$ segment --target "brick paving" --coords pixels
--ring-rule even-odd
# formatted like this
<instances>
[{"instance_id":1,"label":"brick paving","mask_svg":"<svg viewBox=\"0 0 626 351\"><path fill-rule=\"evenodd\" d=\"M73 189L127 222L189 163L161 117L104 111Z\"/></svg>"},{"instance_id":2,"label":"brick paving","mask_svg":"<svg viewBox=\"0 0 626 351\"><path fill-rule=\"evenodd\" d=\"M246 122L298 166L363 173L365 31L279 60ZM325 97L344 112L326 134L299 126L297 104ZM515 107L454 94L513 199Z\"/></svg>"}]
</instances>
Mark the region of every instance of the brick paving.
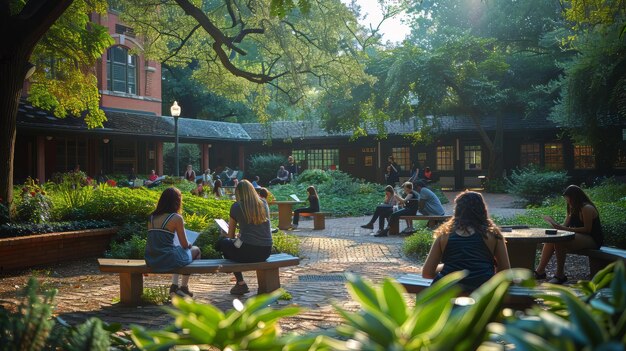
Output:
<instances>
[{"instance_id":1,"label":"brick paving","mask_svg":"<svg viewBox=\"0 0 626 351\"><path fill-rule=\"evenodd\" d=\"M291 232L301 238L301 262L299 266L281 269L281 284L294 298L290 301L279 301L280 305L295 304L306 309L297 316L285 319L280 323L285 331L302 332L335 327L341 320L334 310L332 303L353 311L359 307L349 296L342 275L347 272L358 274L374 282L379 282L386 277L393 277L406 272L420 273L423 257L418 260L406 257L402 252L403 237L391 237L377 238L371 235L373 230L361 229L360 225L368 221L370 217L352 217L348 218L326 218L326 230L313 231L313 220L303 220L299 229ZM96 260L92 259L68 263L37 272L44 284L58 288L56 313L70 323L79 323L92 316L96 316L107 322L118 322L126 326L137 324L152 328L160 328L170 323L171 319L160 306L125 307L116 303L119 293L118 275L99 273ZM196 301L213 304L223 310L231 309L234 297L228 293L234 282L231 274L192 275L189 288L194 292ZM15 304L15 293L33 271L28 271L3 277L0 292L0 304L7 305ZM522 211L510 207L514 199L507 195L487 195L486 199L493 215L508 216ZM145 278L145 286L169 286L169 275L151 275ZM247 272L244 276L253 293L257 289L255 272ZM451 213L453 204L447 204L446 213ZM446 193L452 199L456 193ZM252 294L242 297L243 301Z\"/></svg>"}]
</instances>

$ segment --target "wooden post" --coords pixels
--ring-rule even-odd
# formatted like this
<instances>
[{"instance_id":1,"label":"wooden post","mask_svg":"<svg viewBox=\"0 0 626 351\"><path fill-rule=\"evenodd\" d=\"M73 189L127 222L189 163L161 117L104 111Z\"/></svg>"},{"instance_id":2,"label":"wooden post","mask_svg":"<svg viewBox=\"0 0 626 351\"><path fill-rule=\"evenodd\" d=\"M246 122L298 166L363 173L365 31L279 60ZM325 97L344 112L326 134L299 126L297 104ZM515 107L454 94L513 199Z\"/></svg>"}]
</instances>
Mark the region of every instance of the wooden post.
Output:
<instances>
[{"instance_id":1,"label":"wooden post","mask_svg":"<svg viewBox=\"0 0 626 351\"><path fill-rule=\"evenodd\" d=\"M257 269L258 292L259 294L268 293L276 290L280 288L279 269L277 268L272 268L274 269L258 270Z\"/></svg>"},{"instance_id":2,"label":"wooden post","mask_svg":"<svg viewBox=\"0 0 626 351\"><path fill-rule=\"evenodd\" d=\"M325 214L321 213L313 213L314 223L314 230L321 230L325 229Z\"/></svg>"},{"instance_id":3,"label":"wooden post","mask_svg":"<svg viewBox=\"0 0 626 351\"><path fill-rule=\"evenodd\" d=\"M120 275L120 303L127 305L139 305L141 301L141 296L143 292L143 277L142 273L127 273L122 272Z\"/></svg>"}]
</instances>

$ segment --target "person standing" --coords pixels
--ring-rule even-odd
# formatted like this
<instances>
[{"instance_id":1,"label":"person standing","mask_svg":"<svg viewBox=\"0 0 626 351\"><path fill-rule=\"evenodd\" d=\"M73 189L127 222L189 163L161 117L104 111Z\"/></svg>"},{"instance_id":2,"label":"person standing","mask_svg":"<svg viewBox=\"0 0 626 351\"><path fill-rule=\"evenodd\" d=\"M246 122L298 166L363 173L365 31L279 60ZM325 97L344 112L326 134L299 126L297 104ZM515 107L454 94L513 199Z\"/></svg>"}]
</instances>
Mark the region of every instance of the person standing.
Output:
<instances>
[{"instance_id":1,"label":"person standing","mask_svg":"<svg viewBox=\"0 0 626 351\"><path fill-rule=\"evenodd\" d=\"M574 232L575 236L574 240L564 242L544 243L539 264L534 273L536 279L546 279L546 274L545 270L553 254L556 256L556 272L553 278L549 282L555 284L562 284L566 282L567 278L564 271L566 257L566 253L588 248L597 249L603 244L603 232L599 213L595 205L581 188L575 185L569 185L562 194L567 204L567 215L563 225L559 224L549 216L544 216L544 218L553 228L565 231Z\"/></svg>"},{"instance_id":2,"label":"person standing","mask_svg":"<svg viewBox=\"0 0 626 351\"><path fill-rule=\"evenodd\" d=\"M227 236L220 239L217 244L218 250L222 252L224 257L234 261L243 263L260 262L264 261L270 256L273 244L271 232L269 207L266 202L259 197L249 180L242 180L235 189L235 200L230 209L229 226ZM234 295L242 295L249 292L249 288L244 280L241 272L233 272L237 282L229 292ZM237 226L239 226L239 234L235 235Z\"/></svg>"},{"instance_id":3,"label":"person standing","mask_svg":"<svg viewBox=\"0 0 626 351\"><path fill-rule=\"evenodd\" d=\"M459 282L464 292L470 292L476 289L500 271L510 269L510 264L506 244L498 228L489 217L487 207L480 192L465 191L456 197L455 204L454 216L435 231L435 239L422 269L422 277L431 279L435 282L451 272L466 270L469 274Z\"/></svg>"},{"instance_id":4,"label":"person standing","mask_svg":"<svg viewBox=\"0 0 626 351\"><path fill-rule=\"evenodd\" d=\"M295 160L291 154L288 158L288 164L286 168L286 169L289 173L289 181L295 180L298 174L298 168L296 163Z\"/></svg>"},{"instance_id":5,"label":"person standing","mask_svg":"<svg viewBox=\"0 0 626 351\"><path fill-rule=\"evenodd\" d=\"M202 176L202 178L203 184L208 186L212 188L214 186L213 175L212 173L211 175L211 171L208 167L204 172Z\"/></svg>"},{"instance_id":6,"label":"person standing","mask_svg":"<svg viewBox=\"0 0 626 351\"><path fill-rule=\"evenodd\" d=\"M320 211L320 207L319 198L316 190L314 186L309 186L307 189L309 206L304 208L299 208L294 211L293 219L293 223L291 224L291 228L294 229L298 228L299 219L300 213L312 213Z\"/></svg>"},{"instance_id":7,"label":"person standing","mask_svg":"<svg viewBox=\"0 0 626 351\"><path fill-rule=\"evenodd\" d=\"M156 208L150 215L148 226L148 233L145 254L146 264L155 272L168 272L187 265L201 256L200 249L187 241L184 225L184 221L181 215L182 209L182 196L179 189L171 187L164 190L161 195ZM169 290L170 296L175 295L193 297L188 287L189 275L183 275L181 285L178 285L179 275L173 273L172 282ZM180 245L173 244L175 235Z\"/></svg>"},{"instance_id":8,"label":"person standing","mask_svg":"<svg viewBox=\"0 0 626 351\"><path fill-rule=\"evenodd\" d=\"M399 181L399 175L400 169L399 165L395 162L395 160L393 156L389 156L388 159L389 164L388 165L387 185L395 186Z\"/></svg>"}]
</instances>

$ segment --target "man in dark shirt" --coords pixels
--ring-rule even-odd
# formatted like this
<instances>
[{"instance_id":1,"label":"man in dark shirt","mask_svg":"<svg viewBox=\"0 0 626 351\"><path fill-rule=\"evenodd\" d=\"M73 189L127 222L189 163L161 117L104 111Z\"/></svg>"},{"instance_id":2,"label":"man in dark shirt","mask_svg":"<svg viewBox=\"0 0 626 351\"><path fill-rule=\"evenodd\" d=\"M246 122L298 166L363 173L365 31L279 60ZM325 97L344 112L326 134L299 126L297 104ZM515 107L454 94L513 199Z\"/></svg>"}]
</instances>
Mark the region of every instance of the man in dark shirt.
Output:
<instances>
[{"instance_id":1,"label":"man in dark shirt","mask_svg":"<svg viewBox=\"0 0 626 351\"><path fill-rule=\"evenodd\" d=\"M399 181L399 174L400 168L398 164L395 161L393 156L389 156L388 159L389 165L389 172L387 178L387 184L395 187L396 183L400 182Z\"/></svg>"},{"instance_id":2,"label":"man in dark shirt","mask_svg":"<svg viewBox=\"0 0 626 351\"><path fill-rule=\"evenodd\" d=\"M289 171L286 170L284 166L281 165L277 173L277 177L273 179L269 182L269 185L274 185L279 183L281 184L285 184L289 179L289 175L290 175Z\"/></svg>"},{"instance_id":3,"label":"man in dark shirt","mask_svg":"<svg viewBox=\"0 0 626 351\"><path fill-rule=\"evenodd\" d=\"M288 164L286 168L290 175L289 177L289 181L290 181L296 178L298 174L298 168L293 157L293 156L290 155L288 158Z\"/></svg>"}]
</instances>

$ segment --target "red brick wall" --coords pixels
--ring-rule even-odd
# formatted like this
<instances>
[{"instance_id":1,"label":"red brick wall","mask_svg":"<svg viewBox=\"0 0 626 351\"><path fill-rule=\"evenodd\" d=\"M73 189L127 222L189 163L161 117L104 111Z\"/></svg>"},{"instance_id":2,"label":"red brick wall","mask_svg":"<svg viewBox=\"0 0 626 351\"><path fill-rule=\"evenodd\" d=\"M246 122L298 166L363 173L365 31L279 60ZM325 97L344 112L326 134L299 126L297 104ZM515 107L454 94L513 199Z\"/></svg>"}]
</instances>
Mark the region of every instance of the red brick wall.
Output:
<instances>
[{"instance_id":1,"label":"red brick wall","mask_svg":"<svg viewBox=\"0 0 626 351\"><path fill-rule=\"evenodd\" d=\"M26 237L8 238L0 239L0 272L47 264L59 263L81 258L98 257L103 257L105 251L109 246L111 238L117 233L118 228L105 228L61 233L54 233L34 235Z\"/></svg>"}]
</instances>

